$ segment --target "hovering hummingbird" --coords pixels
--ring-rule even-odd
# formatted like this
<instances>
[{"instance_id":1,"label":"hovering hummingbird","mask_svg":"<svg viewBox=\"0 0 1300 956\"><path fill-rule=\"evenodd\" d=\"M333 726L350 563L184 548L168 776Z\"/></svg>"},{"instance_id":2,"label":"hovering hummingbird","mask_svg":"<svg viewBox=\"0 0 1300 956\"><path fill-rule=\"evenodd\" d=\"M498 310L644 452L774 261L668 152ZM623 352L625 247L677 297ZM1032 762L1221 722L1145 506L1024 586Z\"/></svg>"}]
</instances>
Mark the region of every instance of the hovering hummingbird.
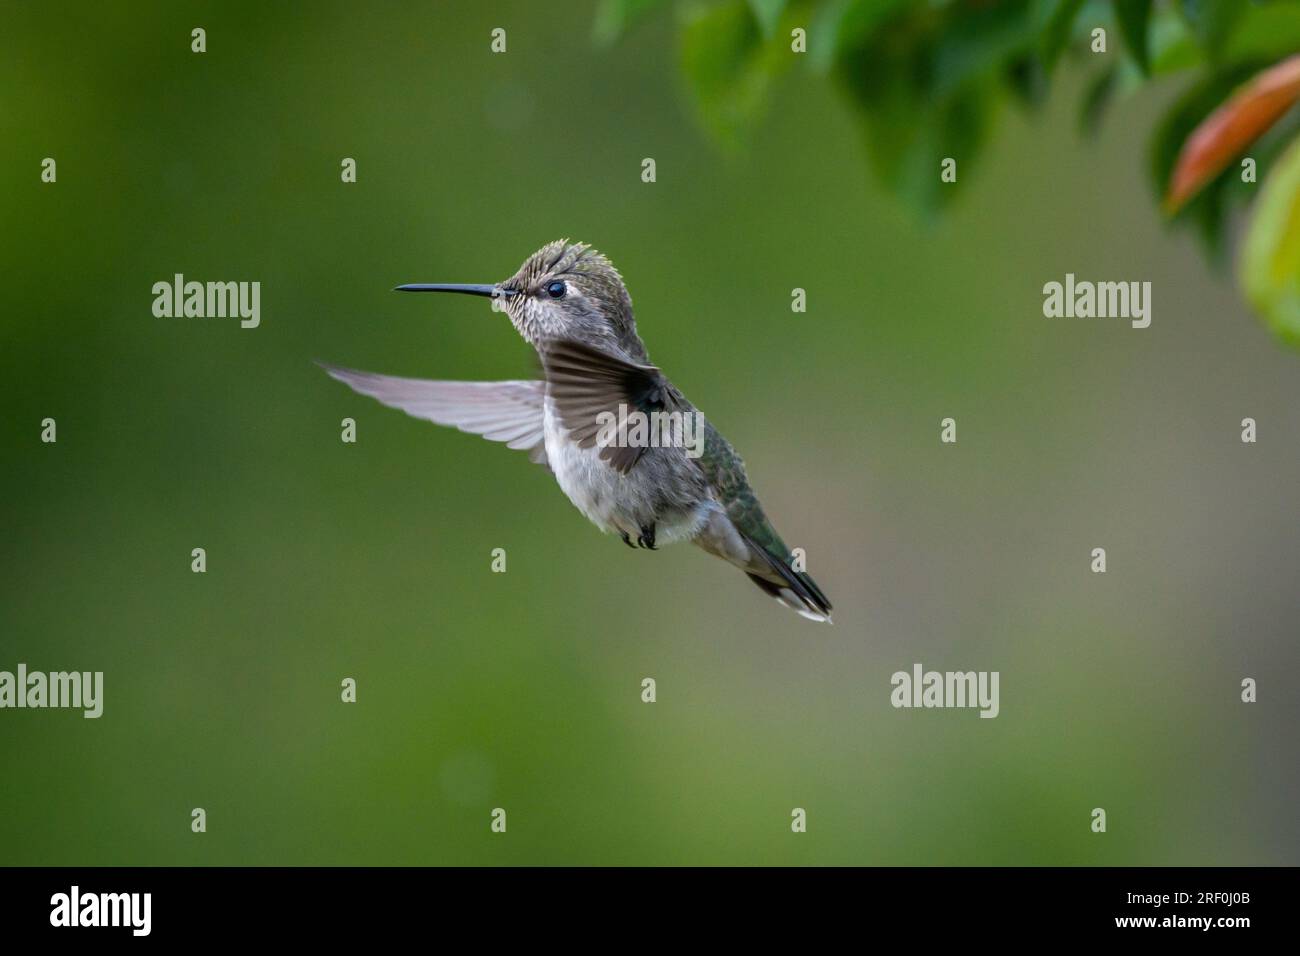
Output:
<instances>
[{"instance_id":1,"label":"hovering hummingbird","mask_svg":"<svg viewBox=\"0 0 1300 956\"><path fill-rule=\"evenodd\" d=\"M559 240L533 253L512 277L495 285L437 284L401 285L396 291L461 293L491 298L540 357L544 380L488 382L434 381L387 376L324 365L326 372L358 392L412 415L527 450L532 461L548 466L571 503L605 533L617 533L628 546L656 550L661 545L685 539L741 568L761 590L809 620L831 622L831 604L808 574L792 567L791 555L751 490L741 457L651 361L636 329L631 300L620 275L610 261L588 245ZM635 415L691 416L701 424L702 441L691 450L680 442L630 441L627 428L607 428L611 420L623 423Z\"/></svg>"}]
</instances>

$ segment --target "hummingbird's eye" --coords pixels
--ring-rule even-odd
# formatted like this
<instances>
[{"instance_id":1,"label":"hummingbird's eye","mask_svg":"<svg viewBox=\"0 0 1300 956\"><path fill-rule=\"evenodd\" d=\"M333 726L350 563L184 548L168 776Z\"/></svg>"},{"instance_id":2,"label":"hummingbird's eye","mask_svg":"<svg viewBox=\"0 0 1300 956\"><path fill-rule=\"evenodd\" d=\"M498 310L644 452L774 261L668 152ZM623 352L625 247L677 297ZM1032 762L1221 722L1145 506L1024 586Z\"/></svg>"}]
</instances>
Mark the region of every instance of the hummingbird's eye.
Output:
<instances>
[{"instance_id":1,"label":"hummingbird's eye","mask_svg":"<svg viewBox=\"0 0 1300 956\"><path fill-rule=\"evenodd\" d=\"M566 286L564 282L560 281L553 281L545 287L546 293L552 298L558 299L564 296L566 291Z\"/></svg>"}]
</instances>

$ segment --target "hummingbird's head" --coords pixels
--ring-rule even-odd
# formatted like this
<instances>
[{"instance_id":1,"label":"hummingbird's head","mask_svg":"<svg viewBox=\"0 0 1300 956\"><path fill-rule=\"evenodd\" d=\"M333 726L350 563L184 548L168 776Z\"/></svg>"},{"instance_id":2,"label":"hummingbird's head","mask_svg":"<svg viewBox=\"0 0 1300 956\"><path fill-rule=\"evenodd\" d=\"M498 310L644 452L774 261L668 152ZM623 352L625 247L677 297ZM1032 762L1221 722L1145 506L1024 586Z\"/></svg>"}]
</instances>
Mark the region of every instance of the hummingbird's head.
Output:
<instances>
[{"instance_id":1,"label":"hummingbird's head","mask_svg":"<svg viewBox=\"0 0 1300 956\"><path fill-rule=\"evenodd\" d=\"M512 277L495 285L410 285L397 287L401 291L434 291L457 292L491 297L494 308L506 312L521 335L532 344L559 338L593 340L611 337L625 346L636 338L631 299L617 270L607 258L586 244L559 240L545 245L529 257Z\"/></svg>"}]
</instances>

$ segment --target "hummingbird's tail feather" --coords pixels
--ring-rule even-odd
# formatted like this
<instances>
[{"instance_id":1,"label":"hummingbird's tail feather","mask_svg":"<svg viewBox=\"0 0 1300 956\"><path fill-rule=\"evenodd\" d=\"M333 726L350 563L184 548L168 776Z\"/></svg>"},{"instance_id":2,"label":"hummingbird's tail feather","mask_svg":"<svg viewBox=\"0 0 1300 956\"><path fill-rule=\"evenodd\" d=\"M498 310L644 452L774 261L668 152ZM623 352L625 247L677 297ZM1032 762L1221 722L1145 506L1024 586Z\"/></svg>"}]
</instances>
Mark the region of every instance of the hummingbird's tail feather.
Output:
<instances>
[{"instance_id":1,"label":"hummingbird's tail feather","mask_svg":"<svg viewBox=\"0 0 1300 956\"><path fill-rule=\"evenodd\" d=\"M748 576L761 589L783 605L790 608L803 617L818 622L833 623L831 615L832 608L827 598L807 573L794 570L788 562L771 554L768 550L758 545L746 536L745 539L752 551L766 563L771 573L763 576L752 571L747 571Z\"/></svg>"},{"instance_id":2,"label":"hummingbird's tail feather","mask_svg":"<svg viewBox=\"0 0 1300 956\"><path fill-rule=\"evenodd\" d=\"M698 546L742 569L757 586L780 603L810 620L831 623L831 604L809 575L792 567L788 558L783 556L784 547L772 531L773 548L764 547L751 535L740 530L727 513L715 505L709 510L692 540Z\"/></svg>"},{"instance_id":3,"label":"hummingbird's tail feather","mask_svg":"<svg viewBox=\"0 0 1300 956\"><path fill-rule=\"evenodd\" d=\"M829 610L822 610L809 605L806 600L794 593L791 589L782 587L764 579L753 573L748 573L748 577L762 590L782 605L793 610L801 616L817 622L833 623Z\"/></svg>"}]
</instances>

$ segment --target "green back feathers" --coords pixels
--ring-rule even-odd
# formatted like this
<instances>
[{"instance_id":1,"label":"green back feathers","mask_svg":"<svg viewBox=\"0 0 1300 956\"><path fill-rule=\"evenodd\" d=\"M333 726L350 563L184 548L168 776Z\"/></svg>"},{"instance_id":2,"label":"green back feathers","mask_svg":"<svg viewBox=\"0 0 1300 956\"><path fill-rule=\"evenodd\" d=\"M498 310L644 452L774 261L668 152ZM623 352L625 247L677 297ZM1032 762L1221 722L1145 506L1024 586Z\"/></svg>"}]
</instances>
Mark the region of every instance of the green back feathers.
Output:
<instances>
[{"instance_id":1,"label":"green back feathers","mask_svg":"<svg viewBox=\"0 0 1300 956\"><path fill-rule=\"evenodd\" d=\"M727 440L706 420L703 453L697 462L716 491L729 517L738 530L773 556L784 562L789 560L789 553L784 543L767 518L747 479L743 461Z\"/></svg>"}]
</instances>

